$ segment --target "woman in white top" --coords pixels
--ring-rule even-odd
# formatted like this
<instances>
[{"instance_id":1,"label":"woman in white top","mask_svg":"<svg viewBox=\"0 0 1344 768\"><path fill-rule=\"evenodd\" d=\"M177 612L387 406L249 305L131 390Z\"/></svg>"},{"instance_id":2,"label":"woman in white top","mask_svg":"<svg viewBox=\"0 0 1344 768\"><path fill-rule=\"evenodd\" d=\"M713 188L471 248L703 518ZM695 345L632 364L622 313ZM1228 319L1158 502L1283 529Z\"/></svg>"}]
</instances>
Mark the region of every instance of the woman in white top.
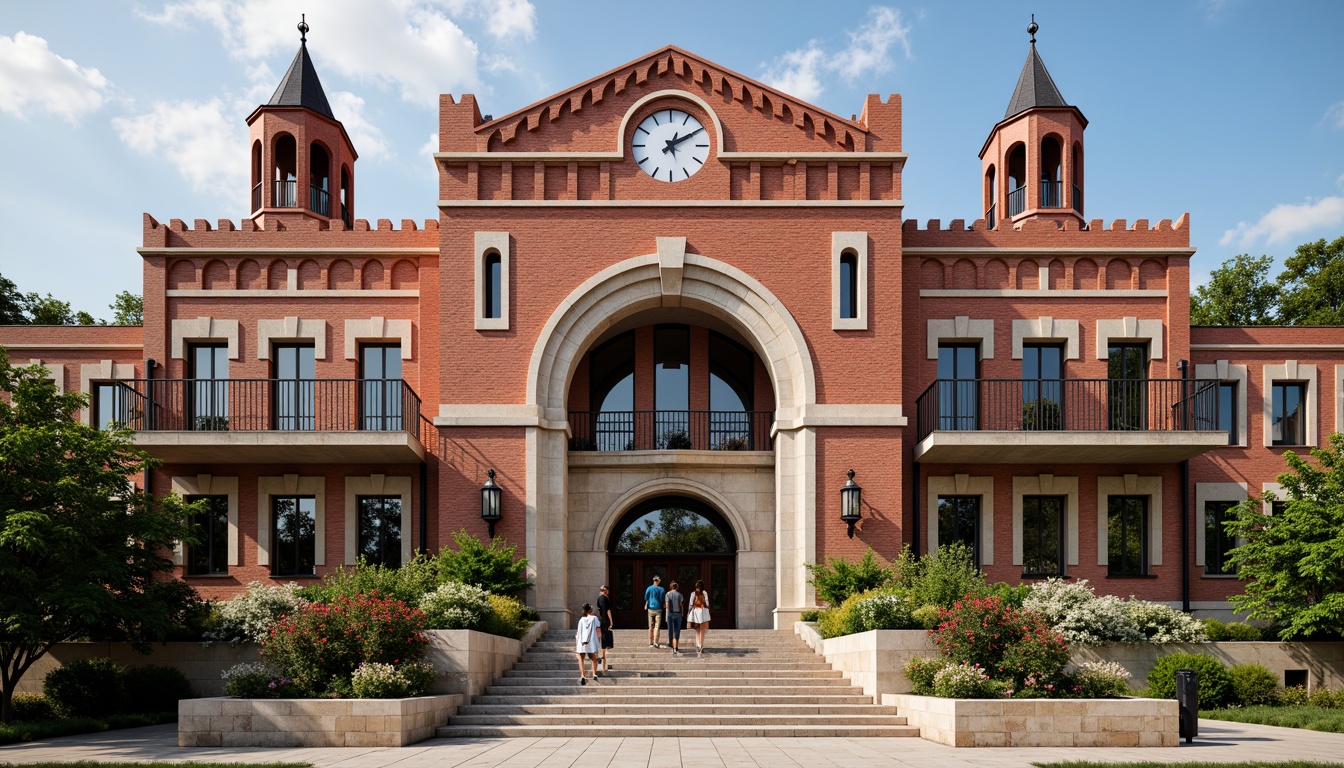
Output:
<instances>
[{"instance_id":1,"label":"woman in white top","mask_svg":"<svg viewBox=\"0 0 1344 768\"><path fill-rule=\"evenodd\" d=\"M596 682L597 674L597 665L596 658L601 649L601 639L599 619L592 613L592 605L585 603L582 608L583 616L579 619L576 630L576 650L580 672L579 684L587 685L584 660L588 658L592 667L592 679Z\"/></svg>"},{"instance_id":2,"label":"woman in white top","mask_svg":"<svg viewBox=\"0 0 1344 768\"><path fill-rule=\"evenodd\" d=\"M690 608L687 618L689 625L696 630L697 655L702 655L704 648L704 642L705 634L708 629L710 620L708 592L704 588L703 581L698 580L695 585L695 589L688 598Z\"/></svg>"}]
</instances>

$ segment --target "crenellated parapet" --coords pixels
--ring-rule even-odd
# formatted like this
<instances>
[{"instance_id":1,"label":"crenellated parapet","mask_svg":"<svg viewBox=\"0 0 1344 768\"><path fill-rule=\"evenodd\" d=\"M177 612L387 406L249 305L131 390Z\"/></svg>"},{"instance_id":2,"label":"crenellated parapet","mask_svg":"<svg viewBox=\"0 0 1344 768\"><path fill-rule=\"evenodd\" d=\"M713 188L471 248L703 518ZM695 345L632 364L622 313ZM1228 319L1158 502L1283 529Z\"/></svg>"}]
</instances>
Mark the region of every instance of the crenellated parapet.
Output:
<instances>
[{"instance_id":1,"label":"crenellated parapet","mask_svg":"<svg viewBox=\"0 0 1344 768\"><path fill-rule=\"evenodd\" d=\"M903 221L902 236L904 248L1027 248L1050 249L1085 248L1186 249L1190 246L1189 217L1188 212L1175 220L1163 219L1151 226L1149 219L1139 219L1130 224L1126 219L1116 219L1107 227L1102 219L1094 219L1084 227L1066 220L1027 219L1013 227L1001 222L992 230L984 218L968 223L961 219L952 220L945 229L940 219L929 219L922 227L918 220Z\"/></svg>"},{"instance_id":2,"label":"crenellated parapet","mask_svg":"<svg viewBox=\"0 0 1344 768\"><path fill-rule=\"evenodd\" d=\"M340 219L325 220L310 218L283 220L272 218L262 222L255 219L245 219L239 222L222 218L213 225L207 219L195 219L191 226L181 219L172 219L165 225L146 213L143 218L143 249L180 248L225 249L264 249L293 248L342 250L372 248L438 248L439 224L436 219L426 219L421 225L412 219L402 219L398 229L390 219L378 219L374 227L365 219L356 219L349 230Z\"/></svg>"}]
</instances>

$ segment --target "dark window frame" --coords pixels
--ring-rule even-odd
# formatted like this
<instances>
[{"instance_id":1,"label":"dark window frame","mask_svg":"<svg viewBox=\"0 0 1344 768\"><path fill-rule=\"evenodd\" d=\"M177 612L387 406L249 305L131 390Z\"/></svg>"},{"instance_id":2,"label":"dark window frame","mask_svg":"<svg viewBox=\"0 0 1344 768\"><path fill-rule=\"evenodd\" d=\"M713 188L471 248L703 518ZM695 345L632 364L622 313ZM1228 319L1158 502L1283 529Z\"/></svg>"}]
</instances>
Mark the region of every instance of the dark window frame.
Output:
<instances>
[{"instance_id":1,"label":"dark window frame","mask_svg":"<svg viewBox=\"0 0 1344 768\"><path fill-rule=\"evenodd\" d=\"M316 418L317 411L316 394L316 366L315 343L311 341L286 341L273 343L271 351L272 399L273 425L277 431L313 431L317 429ZM289 350L295 350L293 364L296 376L283 376L280 367L287 363L281 358ZM313 375L309 377L300 376L304 364L302 350L311 351L313 358Z\"/></svg>"},{"instance_id":2,"label":"dark window frame","mask_svg":"<svg viewBox=\"0 0 1344 768\"><path fill-rule=\"evenodd\" d=\"M360 379L359 398L359 429L370 431L398 431L405 428L404 416L402 350L402 342L360 342L357 353L358 374ZM369 366L376 363L382 370L382 377L369 376ZM368 353L378 351L380 360L373 360ZM391 367L395 367L395 375L388 375ZM390 361L395 361L395 365L389 365Z\"/></svg>"},{"instance_id":3,"label":"dark window frame","mask_svg":"<svg viewBox=\"0 0 1344 768\"><path fill-rule=\"evenodd\" d=\"M90 424L101 431L107 431L125 426L126 404L124 385L114 380L91 382L90 415ZM104 392L108 393L108 402L104 402ZM110 415L104 412L108 410L113 411Z\"/></svg>"},{"instance_id":4,"label":"dark window frame","mask_svg":"<svg viewBox=\"0 0 1344 768\"><path fill-rule=\"evenodd\" d=\"M1205 576L1236 576L1237 570L1231 569L1227 559L1228 553L1238 545L1235 538L1228 535L1224 523L1229 517L1228 513L1241 502L1224 500L1209 500L1204 502L1205 533L1204 572Z\"/></svg>"},{"instance_id":5,"label":"dark window frame","mask_svg":"<svg viewBox=\"0 0 1344 768\"><path fill-rule=\"evenodd\" d=\"M357 495L356 500L357 531L356 542L356 551L358 556L371 565L379 565L390 568L399 568L402 564L402 545L405 537L409 532L403 530L404 502L401 495ZM376 558L366 555L369 543L366 537L365 515L373 515L377 517L377 541L372 548L379 553ZM388 541L388 520L395 516L397 536L394 544ZM395 515L391 511L391 506L395 502Z\"/></svg>"},{"instance_id":6,"label":"dark window frame","mask_svg":"<svg viewBox=\"0 0 1344 768\"><path fill-rule=\"evenodd\" d=\"M1149 539L1151 498L1146 495L1112 495L1107 498L1108 548L1108 577L1145 577L1149 575L1150 565ZM1139 563L1129 564L1126 548L1121 548L1119 554L1111 541L1115 523L1112 521L1118 514L1120 518L1121 538L1124 539L1137 528L1139 551ZM1136 514L1132 506L1137 503L1139 505L1138 520L1130 519ZM1118 512L1117 505L1124 505Z\"/></svg>"},{"instance_id":7,"label":"dark window frame","mask_svg":"<svg viewBox=\"0 0 1344 768\"><path fill-rule=\"evenodd\" d=\"M1307 405L1308 389L1307 382L1299 381L1273 381L1271 385L1271 441L1273 446L1307 446ZM1280 411L1286 405L1284 397L1289 390L1297 390L1297 406L1291 418L1286 412L1281 415ZM1280 423L1288 420L1295 434L1289 435L1287 425L1282 431L1282 437L1274 439L1273 434Z\"/></svg>"},{"instance_id":8,"label":"dark window frame","mask_svg":"<svg viewBox=\"0 0 1344 768\"><path fill-rule=\"evenodd\" d=\"M1228 433L1228 445L1240 445L1239 418L1239 399L1241 386L1239 380L1226 380L1219 383L1218 395L1219 399L1219 428L1225 428ZM1224 392L1231 392L1228 396L1224 398Z\"/></svg>"},{"instance_id":9,"label":"dark window frame","mask_svg":"<svg viewBox=\"0 0 1344 768\"><path fill-rule=\"evenodd\" d=\"M188 410L191 417L187 425L189 429L201 431L227 430L229 426L230 367L227 342L202 342L188 344L188 373L192 383L187 393L190 400ZM202 370L201 352L210 351L206 370Z\"/></svg>"},{"instance_id":10,"label":"dark window frame","mask_svg":"<svg viewBox=\"0 0 1344 768\"><path fill-rule=\"evenodd\" d=\"M1064 428L1065 418L1064 386L1066 359L1066 348L1064 342L1028 342L1023 344L1023 353L1021 366L1022 384L1022 406L1023 428L1033 430L1060 430ZM1056 356L1058 376L1045 376L1046 363L1045 355L1047 351Z\"/></svg>"},{"instance_id":11,"label":"dark window frame","mask_svg":"<svg viewBox=\"0 0 1344 768\"><path fill-rule=\"evenodd\" d=\"M187 495L184 501L191 503L203 500L208 502L206 512L192 515L189 524L198 543L185 545L183 567L185 576L212 576L227 575L229 571L228 532L228 518L229 496L220 494ZM204 550L203 568L197 566L197 555Z\"/></svg>"},{"instance_id":12,"label":"dark window frame","mask_svg":"<svg viewBox=\"0 0 1344 768\"><path fill-rule=\"evenodd\" d=\"M1067 566L1066 552L1068 497L1059 495L1040 495L1035 494L1022 496L1022 537L1023 569L1022 578L1036 578L1065 577ZM1044 526L1044 515L1050 514L1041 507L1047 501L1057 503L1057 531L1058 539L1055 543L1055 568L1052 570L1030 569L1032 557L1028 554L1028 543L1034 539L1037 545L1036 550L1039 558L1046 533ZM1036 507L1035 511L1038 516L1035 526L1029 525L1029 507L1034 503ZM1042 557L1039 562L1046 562Z\"/></svg>"},{"instance_id":13,"label":"dark window frame","mask_svg":"<svg viewBox=\"0 0 1344 768\"><path fill-rule=\"evenodd\" d=\"M969 544L972 554L974 564L977 569L981 569L981 554L980 543L982 532L983 497L979 495L939 494L936 501L936 510L938 517L938 548L953 543ZM972 508L973 514L970 521L971 529L968 535L957 526L946 526L944 520L944 502L954 507L966 504ZM958 513L966 511L953 508L950 512L950 518L954 521L958 520ZM949 534L948 527L953 529Z\"/></svg>"},{"instance_id":14,"label":"dark window frame","mask_svg":"<svg viewBox=\"0 0 1344 768\"><path fill-rule=\"evenodd\" d=\"M852 249L845 249L841 254L839 262L839 318L844 319L857 319L859 315L859 274L858 253Z\"/></svg>"},{"instance_id":15,"label":"dark window frame","mask_svg":"<svg viewBox=\"0 0 1344 768\"><path fill-rule=\"evenodd\" d=\"M980 398L981 390L980 382L982 358L980 342L972 341L939 342L937 370L938 388L938 428L961 431L979 429L981 408ZM968 378L962 375L963 360L960 350L971 350L973 356L972 375ZM944 351L951 352L948 360L944 360ZM945 367L944 363L950 363L950 371ZM950 372L951 376L943 375Z\"/></svg>"},{"instance_id":16,"label":"dark window frame","mask_svg":"<svg viewBox=\"0 0 1344 768\"><path fill-rule=\"evenodd\" d=\"M271 576L290 577L316 576L316 559L317 521L316 496L309 494L285 494L270 496L270 521L271 535L270 546ZM278 506L286 501L294 501L293 513L296 517L304 514L302 501L311 501L313 510L312 520L313 534L306 547L303 539L295 537L292 557L294 568L287 571L281 569L283 559L280 545L279 526L280 522ZM312 563L312 569L307 571L298 569L306 553Z\"/></svg>"},{"instance_id":17,"label":"dark window frame","mask_svg":"<svg viewBox=\"0 0 1344 768\"><path fill-rule=\"evenodd\" d=\"M484 319L501 319L503 315L503 264L502 255L497 251L492 249L484 255L483 266L483 296L482 306Z\"/></svg>"}]
</instances>

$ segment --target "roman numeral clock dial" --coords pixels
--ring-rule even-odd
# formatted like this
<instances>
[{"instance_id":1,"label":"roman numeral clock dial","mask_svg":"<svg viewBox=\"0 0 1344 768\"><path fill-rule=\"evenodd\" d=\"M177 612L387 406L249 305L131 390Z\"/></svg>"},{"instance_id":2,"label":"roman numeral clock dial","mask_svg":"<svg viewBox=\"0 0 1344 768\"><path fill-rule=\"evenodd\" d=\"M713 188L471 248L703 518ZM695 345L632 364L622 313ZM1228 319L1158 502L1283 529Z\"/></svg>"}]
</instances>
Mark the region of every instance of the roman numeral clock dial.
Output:
<instances>
[{"instance_id":1,"label":"roman numeral clock dial","mask_svg":"<svg viewBox=\"0 0 1344 768\"><path fill-rule=\"evenodd\" d=\"M703 126L695 117L684 111L676 109L661 109L645 117L635 130L631 142L631 153L638 166L650 177L663 182L674 182L688 179L699 171L708 159L710 150L709 138Z\"/></svg>"}]
</instances>

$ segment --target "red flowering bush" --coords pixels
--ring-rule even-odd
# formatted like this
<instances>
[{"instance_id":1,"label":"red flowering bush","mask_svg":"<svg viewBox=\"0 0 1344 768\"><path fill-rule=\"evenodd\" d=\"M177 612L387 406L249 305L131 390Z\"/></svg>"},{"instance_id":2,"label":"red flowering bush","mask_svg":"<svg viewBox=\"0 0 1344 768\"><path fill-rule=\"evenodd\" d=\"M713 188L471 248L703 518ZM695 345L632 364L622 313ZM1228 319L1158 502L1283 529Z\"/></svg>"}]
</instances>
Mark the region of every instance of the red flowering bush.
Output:
<instances>
[{"instance_id":1,"label":"red flowering bush","mask_svg":"<svg viewBox=\"0 0 1344 768\"><path fill-rule=\"evenodd\" d=\"M349 694L351 676L362 663L376 663L398 665L416 661L423 655L428 641L423 634L424 618L422 613L398 600L381 598L375 595L340 596L328 604L310 604L274 623L261 651L263 658L292 680L299 690L310 696Z\"/></svg>"},{"instance_id":2,"label":"red flowering bush","mask_svg":"<svg viewBox=\"0 0 1344 768\"><path fill-rule=\"evenodd\" d=\"M1040 614L1011 606L997 596L976 599L967 598L940 612L938 628L930 631L935 643L946 658L957 664L978 665L995 680L1008 687L1010 695L1043 697L1071 695L1072 689L1064 670L1069 661L1068 645Z\"/></svg>"}]
</instances>

